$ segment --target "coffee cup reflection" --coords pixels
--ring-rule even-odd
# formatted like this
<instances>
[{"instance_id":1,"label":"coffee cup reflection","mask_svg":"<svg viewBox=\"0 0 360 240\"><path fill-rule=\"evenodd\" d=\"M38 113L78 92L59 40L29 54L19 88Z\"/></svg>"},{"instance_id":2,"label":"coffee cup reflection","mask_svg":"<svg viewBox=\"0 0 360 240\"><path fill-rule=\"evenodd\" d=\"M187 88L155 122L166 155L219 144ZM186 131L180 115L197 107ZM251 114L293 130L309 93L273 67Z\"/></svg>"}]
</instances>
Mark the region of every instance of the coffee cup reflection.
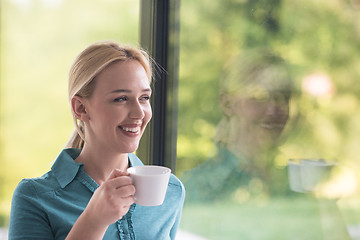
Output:
<instances>
[{"instance_id":1,"label":"coffee cup reflection","mask_svg":"<svg viewBox=\"0 0 360 240\"><path fill-rule=\"evenodd\" d=\"M290 159L288 162L288 171L290 187L292 191L303 193L309 193L314 192L319 185L327 181L330 177L331 172L333 168L336 164L327 162L322 159L317 160L315 159Z\"/></svg>"}]
</instances>

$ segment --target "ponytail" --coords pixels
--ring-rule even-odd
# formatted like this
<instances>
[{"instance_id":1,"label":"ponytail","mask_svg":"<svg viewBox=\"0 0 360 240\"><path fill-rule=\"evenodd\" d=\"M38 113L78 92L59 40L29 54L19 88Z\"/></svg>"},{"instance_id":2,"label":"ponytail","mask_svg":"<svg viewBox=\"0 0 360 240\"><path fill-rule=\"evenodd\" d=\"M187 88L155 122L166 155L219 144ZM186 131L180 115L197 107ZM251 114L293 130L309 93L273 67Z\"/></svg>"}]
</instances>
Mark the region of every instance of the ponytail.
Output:
<instances>
[{"instance_id":1,"label":"ponytail","mask_svg":"<svg viewBox=\"0 0 360 240\"><path fill-rule=\"evenodd\" d=\"M75 125L76 127L72 134L72 135L66 144L66 148L75 148L82 149L84 145L85 134L84 130L84 126L83 122L79 120L79 123L74 116Z\"/></svg>"},{"instance_id":2,"label":"ponytail","mask_svg":"<svg viewBox=\"0 0 360 240\"><path fill-rule=\"evenodd\" d=\"M65 148L76 148L80 149L82 148L84 144L84 140L81 138L76 129L75 129L72 134L72 135L66 144Z\"/></svg>"}]
</instances>

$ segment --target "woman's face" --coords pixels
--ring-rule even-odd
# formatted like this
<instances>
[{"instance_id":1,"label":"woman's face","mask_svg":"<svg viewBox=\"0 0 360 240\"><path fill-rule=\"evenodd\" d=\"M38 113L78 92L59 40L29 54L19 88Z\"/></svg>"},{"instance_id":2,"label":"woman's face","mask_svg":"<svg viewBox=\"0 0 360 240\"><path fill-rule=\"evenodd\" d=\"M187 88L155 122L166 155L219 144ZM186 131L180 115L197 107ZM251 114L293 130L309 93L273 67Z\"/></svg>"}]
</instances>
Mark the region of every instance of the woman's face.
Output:
<instances>
[{"instance_id":1,"label":"woman's face","mask_svg":"<svg viewBox=\"0 0 360 240\"><path fill-rule=\"evenodd\" d=\"M95 79L96 85L93 93L91 97L85 100L85 105L88 116L88 121L86 121L86 131L85 136L87 145L98 147L107 151L114 151L120 153L127 153L134 152L138 147L140 139L146 127L152 116L152 109L149 101L151 94L151 89L149 84L149 80L143 67L138 61L134 60L126 62L117 62L112 64L102 71Z\"/></svg>"},{"instance_id":2,"label":"woman's face","mask_svg":"<svg viewBox=\"0 0 360 240\"><path fill-rule=\"evenodd\" d=\"M272 142L277 140L284 128L289 118L289 101L290 97L289 93L263 87L251 89L255 91L248 91L248 96L241 96L233 97L232 102L232 109L233 115L230 116L240 120L238 121L243 124L245 128L252 132L252 134L260 141L267 145L268 141Z\"/></svg>"}]
</instances>

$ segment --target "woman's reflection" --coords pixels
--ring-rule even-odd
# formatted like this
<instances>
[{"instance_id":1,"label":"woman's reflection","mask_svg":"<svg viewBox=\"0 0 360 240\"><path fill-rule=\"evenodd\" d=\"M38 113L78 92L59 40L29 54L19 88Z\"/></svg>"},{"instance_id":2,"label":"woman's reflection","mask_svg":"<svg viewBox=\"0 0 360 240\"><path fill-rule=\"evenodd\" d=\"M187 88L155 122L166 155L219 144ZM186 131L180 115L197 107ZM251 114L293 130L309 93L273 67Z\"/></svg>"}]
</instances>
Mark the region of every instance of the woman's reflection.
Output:
<instances>
[{"instance_id":1,"label":"woman's reflection","mask_svg":"<svg viewBox=\"0 0 360 240\"><path fill-rule=\"evenodd\" d=\"M209 208L206 212L207 216L221 222L226 222L231 219L231 224L223 224L221 228L217 228L215 235L219 232L233 232L239 237L248 235L252 237L246 239L335 239L348 239L348 234L336 205L336 201L329 199L318 199L311 193L297 193L290 190L288 174L286 164L278 164L275 159L279 154L279 146L286 139L285 126L290 130L295 126L289 126L290 99L294 92L291 68L284 60L267 49L261 49L247 50L230 60L225 66L220 83L219 101L223 114L222 118L217 127L215 139L217 154L195 168L184 173L182 179L187 192L186 203L195 203L208 204ZM268 227L261 234L257 231L260 225ZM227 214L223 214L224 206L231 210ZM278 224L272 221L279 220Z\"/></svg>"},{"instance_id":2,"label":"woman's reflection","mask_svg":"<svg viewBox=\"0 0 360 240\"><path fill-rule=\"evenodd\" d=\"M196 168L184 174L184 179L187 189L189 201L209 201L226 198L236 198L241 201L252 195L263 195L288 189L285 175L274 168L274 155L281 140L281 135L289 117L289 103L292 90L292 80L288 64L281 58L266 49L258 49L246 51L230 60L225 66L220 83L220 104L223 114L222 120L218 123L215 139L217 150L217 155Z\"/></svg>"}]
</instances>

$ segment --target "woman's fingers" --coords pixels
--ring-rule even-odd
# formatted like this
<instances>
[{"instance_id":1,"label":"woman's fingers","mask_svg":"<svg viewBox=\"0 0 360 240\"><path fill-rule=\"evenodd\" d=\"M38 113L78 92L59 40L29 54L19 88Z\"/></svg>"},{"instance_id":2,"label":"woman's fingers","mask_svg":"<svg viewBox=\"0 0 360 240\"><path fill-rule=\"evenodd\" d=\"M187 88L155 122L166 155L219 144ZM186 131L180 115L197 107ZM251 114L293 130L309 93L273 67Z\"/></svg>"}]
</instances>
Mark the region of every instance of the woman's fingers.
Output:
<instances>
[{"instance_id":1,"label":"woman's fingers","mask_svg":"<svg viewBox=\"0 0 360 240\"><path fill-rule=\"evenodd\" d=\"M107 179L108 180L118 177L123 176L129 176L130 174L126 172L124 172L118 169L114 169L110 174Z\"/></svg>"},{"instance_id":2,"label":"woman's fingers","mask_svg":"<svg viewBox=\"0 0 360 240\"><path fill-rule=\"evenodd\" d=\"M107 179L94 193L86 209L87 216L90 216L89 219L98 219L100 225L107 225L111 224L117 220L122 218L128 211L130 206L134 203L134 198L135 188L129 175L129 174L116 169L110 173Z\"/></svg>"},{"instance_id":3,"label":"woman's fingers","mask_svg":"<svg viewBox=\"0 0 360 240\"><path fill-rule=\"evenodd\" d=\"M134 195L130 195L130 196L122 198L123 204L123 208L127 208L128 209L135 201L134 197L132 196ZM126 212L128 211L127 209Z\"/></svg>"},{"instance_id":4,"label":"woman's fingers","mask_svg":"<svg viewBox=\"0 0 360 240\"><path fill-rule=\"evenodd\" d=\"M108 192L114 192L112 193L119 197L124 198L131 196L132 197L135 193L135 188L130 177L128 173L125 173L116 169L114 170L113 170L108 179L103 185L104 188L107 188Z\"/></svg>"},{"instance_id":5,"label":"woman's fingers","mask_svg":"<svg viewBox=\"0 0 360 240\"><path fill-rule=\"evenodd\" d=\"M135 189L134 185L127 185L116 189L118 196L119 194L119 196L124 198L125 197L132 196L134 195L136 190Z\"/></svg>"},{"instance_id":6,"label":"woman's fingers","mask_svg":"<svg viewBox=\"0 0 360 240\"><path fill-rule=\"evenodd\" d=\"M133 186L131 178L127 176L122 176L118 177L111 179L104 183L105 184L109 187L113 189L118 189L129 185Z\"/></svg>"}]
</instances>

